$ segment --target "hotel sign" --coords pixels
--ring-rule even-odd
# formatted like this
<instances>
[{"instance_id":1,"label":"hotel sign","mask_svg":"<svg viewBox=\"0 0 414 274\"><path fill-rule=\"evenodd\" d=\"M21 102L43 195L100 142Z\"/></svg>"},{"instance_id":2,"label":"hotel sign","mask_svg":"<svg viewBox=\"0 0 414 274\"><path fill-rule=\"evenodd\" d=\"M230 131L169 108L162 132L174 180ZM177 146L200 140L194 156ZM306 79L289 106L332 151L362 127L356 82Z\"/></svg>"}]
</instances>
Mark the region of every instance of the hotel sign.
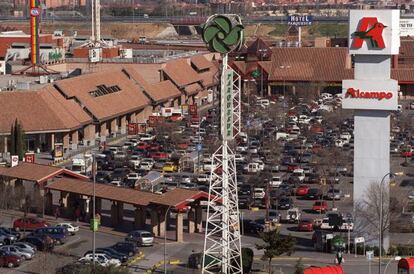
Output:
<instances>
[{"instance_id":1,"label":"hotel sign","mask_svg":"<svg viewBox=\"0 0 414 274\"><path fill-rule=\"evenodd\" d=\"M223 94L221 95L222 99L221 102L221 108L222 112L221 116L222 122L222 135L224 140L232 140L233 138L233 80L233 69L225 69L223 74L222 85L222 90Z\"/></svg>"},{"instance_id":2,"label":"hotel sign","mask_svg":"<svg viewBox=\"0 0 414 274\"><path fill-rule=\"evenodd\" d=\"M312 25L313 21L313 16L307 15L289 15L288 18L288 25L295 26L308 26Z\"/></svg>"}]
</instances>

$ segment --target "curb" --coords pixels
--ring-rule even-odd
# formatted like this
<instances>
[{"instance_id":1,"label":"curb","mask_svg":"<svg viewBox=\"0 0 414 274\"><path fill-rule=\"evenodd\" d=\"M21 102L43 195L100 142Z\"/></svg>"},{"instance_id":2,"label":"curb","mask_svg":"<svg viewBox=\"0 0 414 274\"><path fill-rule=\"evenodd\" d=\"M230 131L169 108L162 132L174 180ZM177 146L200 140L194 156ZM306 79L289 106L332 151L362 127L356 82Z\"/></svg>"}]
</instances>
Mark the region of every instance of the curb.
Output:
<instances>
[{"instance_id":1,"label":"curb","mask_svg":"<svg viewBox=\"0 0 414 274\"><path fill-rule=\"evenodd\" d=\"M134 264L140 260L142 260L145 256L146 255L142 252L138 252L140 253L126 263L127 266L129 266L133 264Z\"/></svg>"},{"instance_id":2,"label":"curb","mask_svg":"<svg viewBox=\"0 0 414 274\"><path fill-rule=\"evenodd\" d=\"M144 272L146 274L151 274L155 272L158 268L164 265L164 260L162 260L160 261L154 265L149 269ZM178 259L172 259L166 262L168 263L166 264L171 265L177 265L181 264L181 261Z\"/></svg>"}]
</instances>

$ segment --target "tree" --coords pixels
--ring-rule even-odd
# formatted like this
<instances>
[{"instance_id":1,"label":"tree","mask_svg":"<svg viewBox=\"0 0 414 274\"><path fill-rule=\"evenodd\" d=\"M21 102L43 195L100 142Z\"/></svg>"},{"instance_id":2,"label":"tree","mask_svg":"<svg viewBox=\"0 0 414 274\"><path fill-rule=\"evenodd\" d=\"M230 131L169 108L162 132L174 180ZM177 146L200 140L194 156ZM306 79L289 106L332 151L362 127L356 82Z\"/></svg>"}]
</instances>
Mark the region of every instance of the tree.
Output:
<instances>
[{"instance_id":1,"label":"tree","mask_svg":"<svg viewBox=\"0 0 414 274\"><path fill-rule=\"evenodd\" d=\"M289 256L294 252L296 241L291 235L285 236L280 235L280 231L276 229L274 230L264 231L259 234L264 243L262 244L256 244L256 248L259 250L264 250L264 253L261 259L264 261L268 260L268 269L271 274L271 264L274 257L279 256L286 254Z\"/></svg>"},{"instance_id":2,"label":"tree","mask_svg":"<svg viewBox=\"0 0 414 274\"><path fill-rule=\"evenodd\" d=\"M295 273L293 274L303 274L304 272L305 267L302 261L302 257L300 257L296 263L295 266Z\"/></svg>"},{"instance_id":3,"label":"tree","mask_svg":"<svg viewBox=\"0 0 414 274\"><path fill-rule=\"evenodd\" d=\"M365 237L366 241L375 240L379 239L379 232L381 229L381 238L383 244L384 236L390 228L391 220L395 219L398 212L393 208L398 208L398 203L401 202L397 199L390 199L390 193L388 183L381 184L377 182L373 182L368 187L363 198L356 202L355 213L355 219L354 230L357 234ZM382 220L380 223L380 213L382 206ZM381 202L381 191L382 193L382 205Z\"/></svg>"},{"instance_id":4,"label":"tree","mask_svg":"<svg viewBox=\"0 0 414 274\"><path fill-rule=\"evenodd\" d=\"M10 151L11 155L18 155L20 159L23 159L25 151L25 134L22 126L17 119L16 119L14 124L11 127L11 146Z\"/></svg>"}]
</instances>

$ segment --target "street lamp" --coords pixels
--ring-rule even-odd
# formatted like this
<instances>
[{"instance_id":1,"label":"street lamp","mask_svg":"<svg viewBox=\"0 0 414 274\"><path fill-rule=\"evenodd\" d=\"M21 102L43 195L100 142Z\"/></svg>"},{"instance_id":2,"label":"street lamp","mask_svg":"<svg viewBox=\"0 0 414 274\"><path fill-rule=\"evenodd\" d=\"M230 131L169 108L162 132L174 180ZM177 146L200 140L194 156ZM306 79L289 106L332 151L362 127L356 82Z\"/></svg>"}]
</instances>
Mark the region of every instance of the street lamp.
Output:
<instances>
[{"instance_id":1,"label":"street lamp","mask_svg":"<svg viewBox=\"0 0 414 274\"><path fill-rule=\"evenodd\" d=\"M397 261L401 260L401 257L400 256L396 256L396 257L390 259L386 266L384 270L384 273L382 274L386 274L387 269L389 265L392 261Z\"/></svg>"},{"instance_id":2,"label":"street lamp","mask_svg":"<svg viewBox=\"0 0 414 274\"><path fill-rule=\"evenodd\" d=\"M381 274L381 267L382 247L382 231L383 225L382 227L383 219L383 185L385 181L386 178L389 177L391 179L395 178L396 176L400 176L404 174L401 172L396 173L388 172L388 173L384 175L381 181L380 186L380 207L379 226L379 272L377 273Z\"/></svg>"}]
</instances>

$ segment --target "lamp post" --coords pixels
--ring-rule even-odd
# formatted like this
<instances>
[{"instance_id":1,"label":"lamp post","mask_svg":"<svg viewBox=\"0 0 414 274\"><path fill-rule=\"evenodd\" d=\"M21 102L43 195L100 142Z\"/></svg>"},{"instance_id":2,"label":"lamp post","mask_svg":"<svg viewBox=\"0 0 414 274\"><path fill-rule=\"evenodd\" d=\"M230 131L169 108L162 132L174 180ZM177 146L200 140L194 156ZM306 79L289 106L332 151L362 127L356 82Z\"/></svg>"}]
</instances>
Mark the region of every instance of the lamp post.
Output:
<instances>
[{"instance_id":1,"label":"lamp post","mask_svg":"<svg viewBox=\"0 0 414 274\"><path fill-rule=\"evenodd\" d=\"M167 209L165 213L164 220L165 225L164 240L164 274L167 274L167 270L166 257L166 249L167 233L167 215L172 206L170 205Z\"/></svg>"},{"instance_id":2,"label":"lamp post","mask_svg":"<svg viewBox=\"0 0 414 274\"><path fill-rule=\"evenodd\" d=\"M379 262L378 260L379 266L379 272L377 273L381 274L381 267L382 247L382 240L383 234L382 236L383 224L383 185L385 181L385 179L389 176L390 179L392 179L397 176L402 175L402 173L401 172L397 173L388 172L388 173L384 175L381 181L380 186L380 206L379 225Z\"/></svg>"}]
</instances>

